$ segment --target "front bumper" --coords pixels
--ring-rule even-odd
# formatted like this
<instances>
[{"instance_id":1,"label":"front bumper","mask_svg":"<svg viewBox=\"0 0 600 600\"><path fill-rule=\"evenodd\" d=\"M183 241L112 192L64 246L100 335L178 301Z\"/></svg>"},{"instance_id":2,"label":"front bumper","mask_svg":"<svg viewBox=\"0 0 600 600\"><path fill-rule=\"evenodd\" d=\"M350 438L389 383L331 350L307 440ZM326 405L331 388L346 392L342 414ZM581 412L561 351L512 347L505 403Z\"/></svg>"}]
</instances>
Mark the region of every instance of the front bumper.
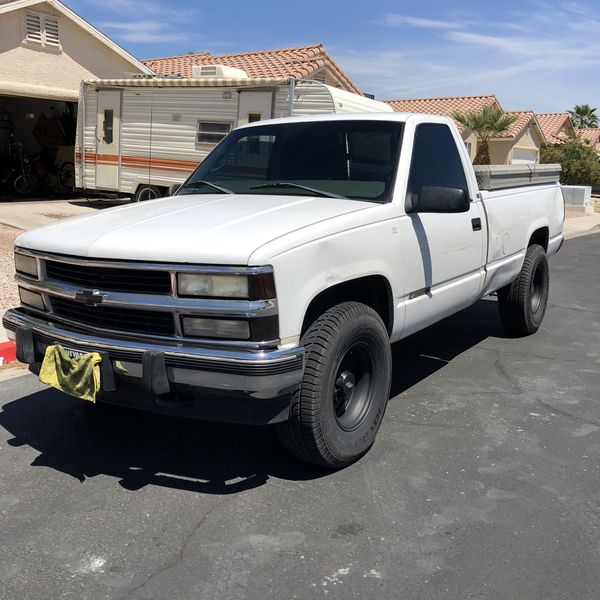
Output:
<instances>
[{"instance_id":1,"label":"front bumper","mask_svg":"<svg viewBox=\"0 0 600 600\"><path fill-rule=\"evenodd\" d=\"M43 358L46 347L52 344L60 344L70 349L86 352L100 352L114 374L114 384L102 393L99 399L174 414L182 414L203 418L236 422L268 423L283 420L287 417L290 392L301 380L304 368L304 349L300 346L295 348L254 351L152 343L90 335L33 316L20 309L12 309L5 313L2 323L8 334L17 344L17 358L32 365L34 372ZM106 381L112 381L109 372ZM149 404L148 397L156 399Z\"/></svg>"}]
</instances>

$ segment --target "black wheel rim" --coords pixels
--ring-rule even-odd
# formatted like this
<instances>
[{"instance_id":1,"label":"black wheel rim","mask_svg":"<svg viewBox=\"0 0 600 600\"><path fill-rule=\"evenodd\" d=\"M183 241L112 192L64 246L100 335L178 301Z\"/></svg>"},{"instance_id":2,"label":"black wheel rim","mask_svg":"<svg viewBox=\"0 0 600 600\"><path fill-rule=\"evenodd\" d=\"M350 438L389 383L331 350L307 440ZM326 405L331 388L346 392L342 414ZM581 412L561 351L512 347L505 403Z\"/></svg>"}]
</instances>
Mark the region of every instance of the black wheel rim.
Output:
<instances>
[{"instance_id":1,"label":"black wheel rim","mask_svg":"<svg viewBox=\"0 0 600 600\"><path fill-rule=\"evenodd\" d=\"M336 421L342 430L351 431L359 427L368 413L372 403L374 372L374 361L371 349L364 343L358 342L349 347L339 363L335 376L333 388L333 408Z\"/></svg>"},{"instance_id":2,"label":"black wheel rim","mask_svg":"<svg viewBox=\"0 0 600 600\"><path fill-rule=\"evenodd\" d=\"M542 302L544 286L544 272L542 266L538 265L534 272L531 282L530 292L531 302L531 309L535 314L540 309Z\"/></svg>"}]
</instances>

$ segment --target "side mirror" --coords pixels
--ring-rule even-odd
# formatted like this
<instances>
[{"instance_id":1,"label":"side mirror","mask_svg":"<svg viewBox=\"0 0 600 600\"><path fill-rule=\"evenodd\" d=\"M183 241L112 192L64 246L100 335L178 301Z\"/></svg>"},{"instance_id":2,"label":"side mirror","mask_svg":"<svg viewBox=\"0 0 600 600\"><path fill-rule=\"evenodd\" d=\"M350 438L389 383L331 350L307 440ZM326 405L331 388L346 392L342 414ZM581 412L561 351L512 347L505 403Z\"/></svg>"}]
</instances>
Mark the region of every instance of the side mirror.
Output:
<instances>
[{"instance_id":1,"label":"side mirror","mask_svg":"<svg viewBox=\"0 0 600 600\"><path fill-rule=\"evenodd\" d=\"M182 184L173 184L170 190L170 196L175 196L182 186Z\"/></svg>"},{"instance_id":2,"label":"side mirror","mask_svg":"<svg viewBox=\"0 0 600 600\"><path fill-rule=\"evenodd\" d=\"M436 186L423 186L420 193L417 201L416 212L433 213L455 213L468 212L470 208L470 201L468 191L464 189Z\"/></svg>"}]
</instances>

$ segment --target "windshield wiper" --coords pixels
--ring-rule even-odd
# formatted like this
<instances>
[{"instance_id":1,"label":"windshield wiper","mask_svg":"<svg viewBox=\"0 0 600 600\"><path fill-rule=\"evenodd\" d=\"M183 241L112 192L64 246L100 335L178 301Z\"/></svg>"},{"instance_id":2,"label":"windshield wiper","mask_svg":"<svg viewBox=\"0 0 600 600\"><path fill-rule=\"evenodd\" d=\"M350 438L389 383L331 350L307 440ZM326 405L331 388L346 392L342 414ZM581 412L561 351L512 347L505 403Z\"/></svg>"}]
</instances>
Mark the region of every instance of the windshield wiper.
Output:
<instances>
[{"instance_id":1,"label":"windshield wiper","mask_svg":"<svg viewBox=\"0 0 600 600\"><path fill-rule=\"evenodd\" d=\"M192 189L200 185L205 185L217 190L223 193L230 194L234 194L235 192L223 187L205 180L197 180L184 185L181 189Z\"/></svg>"},{"instance_id":2,"label":"windshield wiper","mask_svg":"<svg viewBox=\"0 0 600 600\"><path fill-rule=\"evenodd\" d=\"M249 189L281 188L296 188L305 190L311 192L320 196L333 198L344 199L349 199L345 196L328 192L307 186L302 185L290 182L274 182L253 186Z\"/></svg>"}]
</instances>

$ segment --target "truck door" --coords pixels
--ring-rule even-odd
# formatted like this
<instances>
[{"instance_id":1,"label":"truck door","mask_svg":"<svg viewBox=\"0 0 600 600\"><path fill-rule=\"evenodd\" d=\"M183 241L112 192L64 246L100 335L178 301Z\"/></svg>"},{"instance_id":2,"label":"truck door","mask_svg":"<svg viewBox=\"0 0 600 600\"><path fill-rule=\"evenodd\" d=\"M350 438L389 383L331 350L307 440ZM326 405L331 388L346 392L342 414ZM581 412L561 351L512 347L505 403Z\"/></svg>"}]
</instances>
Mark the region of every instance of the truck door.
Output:
<instances>
[{"instance_id":1,"label":"truck door","mask_svg":"<svg viewBox=\"0 0 600 600\"><path fill-rule=\"evenodd\" d=\"M249 123L272 118L273 112L273 92L269 91L256 91L242 90L239 95L238 114L238 127Z\"/></svg>"},{"instance_id":2,"label":"truck door","mask_svg":"<svg viewBox=\"0 0 600 600\"><path fill-rule=\"evenodd\" d=\"M96 137L97 141L96 164L96 187L99 189L118 190L119 184L120 123L121 101L121 92L117 90L99 90L98 95L98 105Z\"/></svg>"},{"instance_id":3,"label":"truck door","mask_svg":"<svg viewBox=\"0 0 600 600\"><path fill-rule=\"evenodd\" d=\"M406 315L403 335L407 335L462 309L476 301L484 279L487 227L485 216L474 181L469 181L465 174L466 153L459 153L457 143L462 144L460 138L456 139L447 125L442 123L423 123L416 126L411 163L406 194L407 219L402 219L402 239L405 268L405 297ZM466 189L471 199L468 212L427 212L419 209L418 198L425 187L434 188ZM440 208L444 209L442 198Z\"/></svg>"}]
</instances>

